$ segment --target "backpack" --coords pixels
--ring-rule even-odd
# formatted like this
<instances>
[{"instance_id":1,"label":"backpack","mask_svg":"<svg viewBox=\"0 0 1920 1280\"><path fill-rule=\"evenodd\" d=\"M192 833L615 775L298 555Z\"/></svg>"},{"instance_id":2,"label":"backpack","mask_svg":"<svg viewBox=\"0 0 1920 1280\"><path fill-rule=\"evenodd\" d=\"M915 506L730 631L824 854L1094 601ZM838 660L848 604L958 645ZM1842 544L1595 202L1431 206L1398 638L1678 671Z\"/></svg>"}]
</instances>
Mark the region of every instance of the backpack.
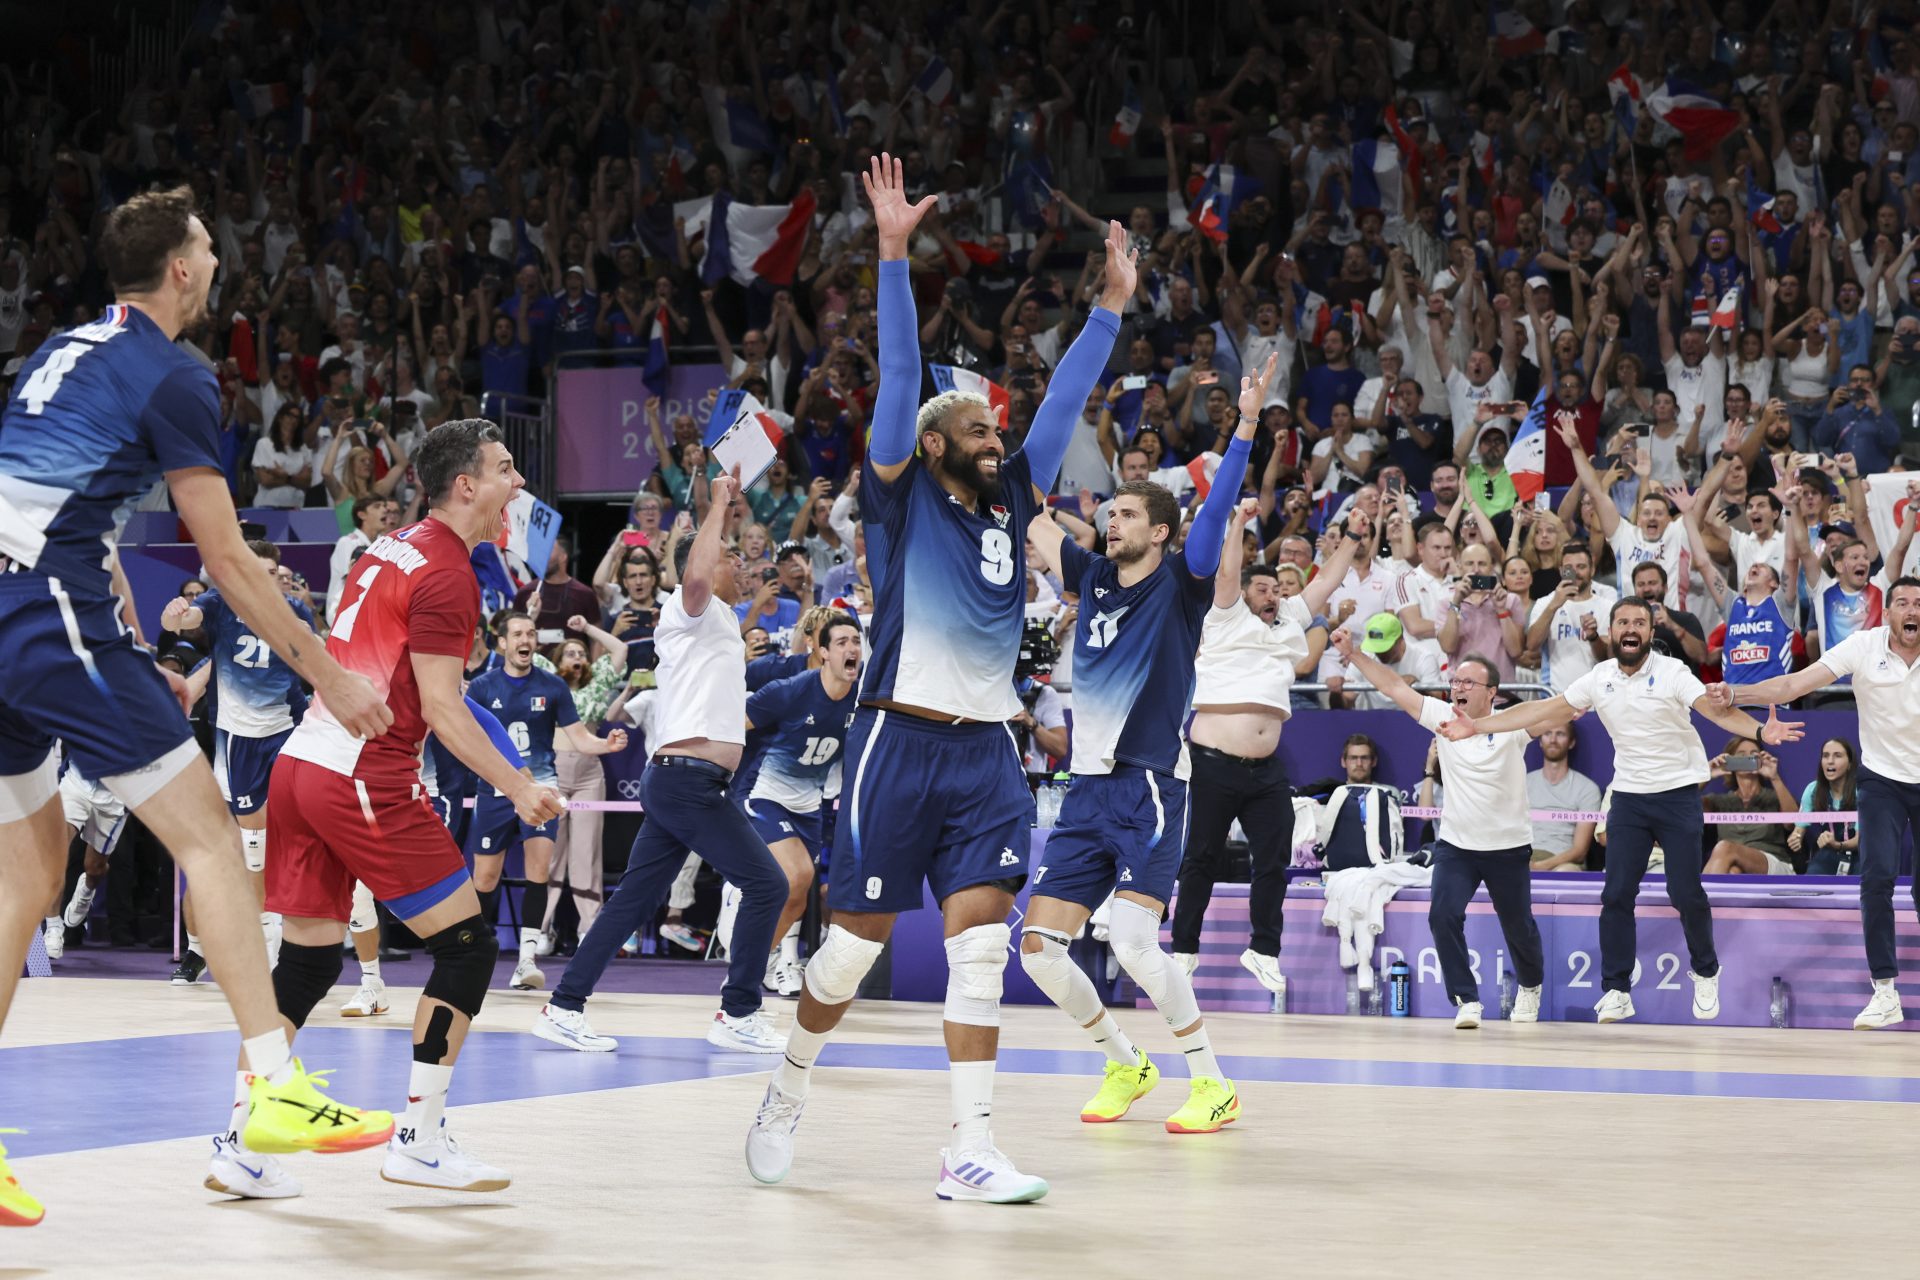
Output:
<instances>
[{"instance_id":1,"label":"backpack","mask_svg":"<svg viewBox=\"0 0 1920 1280\"><path fill-rule=\"evenodd\" d=\"M1325 811L1331 818L1331 827L1323 839L1322 859L1328 871L1373 866L1405 859L1404 832L1399 793L1391 787L1369 784L1351 784L1338 787L1327 800Z\"/></svg>"}]
</instances>

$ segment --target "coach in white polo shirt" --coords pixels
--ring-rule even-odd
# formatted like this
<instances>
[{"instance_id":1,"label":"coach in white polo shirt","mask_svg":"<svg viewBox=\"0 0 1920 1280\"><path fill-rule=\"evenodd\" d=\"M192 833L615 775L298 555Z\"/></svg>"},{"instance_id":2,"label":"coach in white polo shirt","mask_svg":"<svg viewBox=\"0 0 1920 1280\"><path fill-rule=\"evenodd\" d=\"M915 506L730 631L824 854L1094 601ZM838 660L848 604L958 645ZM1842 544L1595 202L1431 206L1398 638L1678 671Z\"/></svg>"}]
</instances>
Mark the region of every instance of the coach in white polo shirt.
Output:
<instances>
[{"instance_id":1,"label":"coach in white polo shirt","mask_svg":"<svg viewBox=\"0 0 1920 1280\"><path fill-rule=\"evenodd\" d=\"M1616 745L1600 929L1603 996L1596 1009L1600 1023L1633 1017L1630 987L1636 956L1635 901L1655 842L1665 851L1668 896L1681 918L1691 958L1694 1017L1705 1020L1717 1018L1719 964L1714 949L1710 906L1701 880L1703 816L1700 787L1710 778L1707 756L1688 714L1693 710L1733 734L1773 744L1799 739L1799 726L1770 719L1764 726L1743 712L1719 704L1682 662L1651 651L1651 606L1636 597L1616 600L1609 615L1610 657L1573 682L1564 693L1481 718L1459 716L1441 731L1455 742L1477 733L1546 728L1594 709Z\"/></svg>"},{"instance_id":2,"label":"coach in white polo shirt","mask_svg":"<svg viewBox=\"0 0 1920 1280\"><path fill-rule=\"evenodd\" d=\"M1465 934L1467 907L1482 881L1499 918L1520 986L1510 1021L1537 1022L1545 965L1539 931L1531 910L1532 829L1528 810L1525 757L1529 734L1514 732L1438 741L1438 755L1445 784L1445 802L1434 852L1429 923L1446 988L1456 1007L1455 1027L1477 1029L1484 1012ZM1355 645L1351 631L1341 628L1330 642L1374 688L1436 735L1455 715L1488 716L1498 689L1498 670L1486 656L1468 652L1455 664L1450 683L1450 703L1416 693L1401 676Z\"/></svg>"},{"instance_id":3,"label":"coach in white polo shirt","mask_svg":"<svg viewBox=\"0 0 1920 1280\"><path fill-rule=\"evenodd\" d=\"M1765 705L1787 703L1850 675L1857 704L1861 754L1857 793L1860 818L1860 912L1874 990L1869 1004L1854 1020L1855 1029L1881 1029L1904 1021L1897 980L1893 894L1903 830L1910 827L1920 840L1920 577L1903 576L1890 583L1885 606L1886 625L1853 633L1803 670L1738 688L1740 702ZM1709 691L1719 701L1731 703L1734 690L1717 684ZM1920 883L1916 881L1916 907L1920 909Z\"/></svg>"}]
</instances>

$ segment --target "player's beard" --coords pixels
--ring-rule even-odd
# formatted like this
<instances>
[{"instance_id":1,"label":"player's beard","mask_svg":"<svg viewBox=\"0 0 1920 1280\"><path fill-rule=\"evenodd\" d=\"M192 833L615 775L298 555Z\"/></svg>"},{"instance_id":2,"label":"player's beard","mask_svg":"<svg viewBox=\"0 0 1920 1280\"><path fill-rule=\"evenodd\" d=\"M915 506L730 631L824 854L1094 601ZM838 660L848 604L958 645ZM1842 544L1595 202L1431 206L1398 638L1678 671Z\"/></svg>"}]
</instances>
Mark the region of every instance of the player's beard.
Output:
<instances>
[{"instance_id":1,"label":"player's beard","mask_svg":"<svg viewBox=\"0 0 1920 1280\"><path fill-rule=\"evenodd\" d=\"M1644 661L1650 649L1649 642L1634 636L1637 645L1629 652L1623 651L1621 640L1614 640L1610 644L1611 655L1624 671L1636 670Z\"/></svg>"},{"instance_id":2,"label":"player's beard","mask_svg":"<svg viewBox=\"0 0 1920 1280\"><path fill-rule=\"evenodd\" d=\"M1143 559L1149 548L1148 546L1123 542L1109 544L1108 557L1117 566L1129 566L1137 563Z\"/></svg>"},{"instance_id":3,"label":"player's beard","mask_svg":"<svg viewBox=\"0 0 1920 1280\"><path fill-rule=\"evenodd\" d=\"M980 468L977 455L968 455L950 446L942 454L938 462L941 471L973 491L979 502L991 504L999 498L1001 489L999 476L988 477Z\"/></svg>"}]
</instances>

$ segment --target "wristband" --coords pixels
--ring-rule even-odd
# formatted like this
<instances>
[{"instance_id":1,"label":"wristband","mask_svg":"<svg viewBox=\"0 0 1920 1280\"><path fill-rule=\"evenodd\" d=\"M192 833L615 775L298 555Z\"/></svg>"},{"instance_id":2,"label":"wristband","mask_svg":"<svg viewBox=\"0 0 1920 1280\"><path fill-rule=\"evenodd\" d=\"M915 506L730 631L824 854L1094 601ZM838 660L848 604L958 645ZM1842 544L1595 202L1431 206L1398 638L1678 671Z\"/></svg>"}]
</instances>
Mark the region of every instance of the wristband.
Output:
<instances>
[{"instance_id":1,"label":"wristband","mask_svg":"<svg viewBox=\"0 0 1920 1280\"><path fill-rule=\"evenodd\" d=\"M1510 619L1512 615L1511 611L1504 610L1497 612L1497 617L1502 620Z\"/></svg>"},{"instance_id":2,"label":"wristband","mask_svg":"<svg viewBox=\"0 0 1920 1280\"><path fill-rule=\"evenodd\" d=\"M1344 537L1358 543L1366 540L1362 535L1349 528L1344 531Z\"/></svg>"}]
</instances>

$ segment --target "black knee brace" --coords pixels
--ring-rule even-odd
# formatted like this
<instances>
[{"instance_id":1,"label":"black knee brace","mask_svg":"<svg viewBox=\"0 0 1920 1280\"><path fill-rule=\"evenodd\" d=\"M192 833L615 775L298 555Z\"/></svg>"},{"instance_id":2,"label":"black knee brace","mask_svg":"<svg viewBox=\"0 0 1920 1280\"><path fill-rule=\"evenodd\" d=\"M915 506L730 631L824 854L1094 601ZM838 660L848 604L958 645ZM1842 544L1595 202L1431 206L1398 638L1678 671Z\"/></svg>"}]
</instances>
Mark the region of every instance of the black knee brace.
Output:
<instances>
[{"instance_id":1,"label":"black knee brace","mask_svg":"<svg viewBox=\"0 0 1920 1280\"><path fill-rule=\"evenodd\" d=\"M447 928L424 940L425 949L434 962L423 991L424 996L441 1001L471 1018L478 1013L492 978L499 947L493 928L477 915Z\"/></svg>"},{"instance_id":2,"label":"black knee brace","mask_svg":"<svg viewBox=\"0 0 1920 1280\"><path fill-rule=\"evenodd\" d=\"M342 973L343 955L340 944L309 946L286 941L282 944L278 960L271 976L279 1012L297 1028L302 1027L313 1009L327 994Z\"/></svg>"}]
</instances>

